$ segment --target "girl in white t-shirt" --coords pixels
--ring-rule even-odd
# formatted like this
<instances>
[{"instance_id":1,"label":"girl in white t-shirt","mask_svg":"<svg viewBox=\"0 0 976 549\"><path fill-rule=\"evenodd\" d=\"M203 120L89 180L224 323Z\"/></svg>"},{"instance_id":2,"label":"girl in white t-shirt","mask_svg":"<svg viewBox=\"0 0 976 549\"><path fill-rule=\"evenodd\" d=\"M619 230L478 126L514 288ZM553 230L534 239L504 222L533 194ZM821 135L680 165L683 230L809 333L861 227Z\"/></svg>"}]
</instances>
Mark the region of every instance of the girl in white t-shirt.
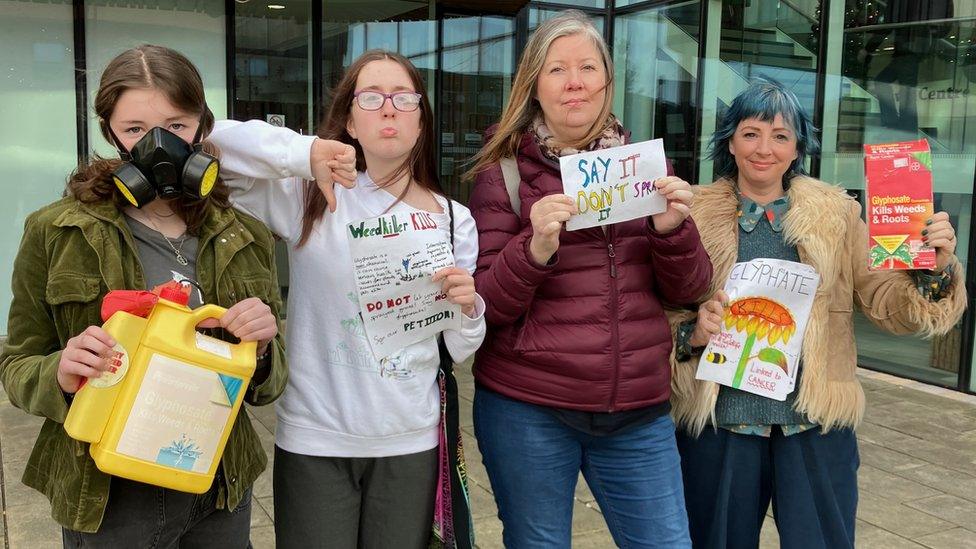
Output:
<instances>
[{"instance_id":1,"label":"girl in white t-shirt","mask_svg":"<svg viewBox=\"0 0 976 549\"><path fill-rule=\"evenodd\" d=\"M346 224L387 213L429 212L448 241L452 224L456 266L434 273L451 302L462 306L461 328L442 332L447 351L456 363L467 359L480 345L485 335L484 304L476 294L472 275L478 253L476 225L467 208L442 196L435 167L433 116L419 72L406 58L393 53L372 50L354 61L335 90L332 106L318 138L258 122L219 122L210 138L222 151L222 175L232 190L232 204L263 221L288 244L290 280L286 337L290 378L278 405L274 473L274 504L277 547L324 545L339 547L426 547L430 536L437 482L440 407L438 338L433 337L401 349L382 361L375 359L364 331L346 232ZM332 187L333 178L344 185Z\"/></svg>"}]
</instances>

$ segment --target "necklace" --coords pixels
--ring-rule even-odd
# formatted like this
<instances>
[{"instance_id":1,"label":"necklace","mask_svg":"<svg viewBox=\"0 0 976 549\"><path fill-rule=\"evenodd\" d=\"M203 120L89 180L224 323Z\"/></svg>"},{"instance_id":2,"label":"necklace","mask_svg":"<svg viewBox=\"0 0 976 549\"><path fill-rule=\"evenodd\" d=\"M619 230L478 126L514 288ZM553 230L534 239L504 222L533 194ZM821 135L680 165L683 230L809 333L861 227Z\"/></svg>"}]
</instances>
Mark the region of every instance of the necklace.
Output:
<instances>
[{"instance_id":1,"label":"necklace","mask_svg":"<svg viewBox=\"0 0 976 549\"><path fill-rule=\"evenodd\" d=\"M154 230L163 237L174 253L176 260L181 266L188 266L188 260L182 255L182 248L187 238L185 234L179 243L179 247L175 246L171 240L160 230L152 218L148 214L145 216Z\"/></svg>"}]
</instances>

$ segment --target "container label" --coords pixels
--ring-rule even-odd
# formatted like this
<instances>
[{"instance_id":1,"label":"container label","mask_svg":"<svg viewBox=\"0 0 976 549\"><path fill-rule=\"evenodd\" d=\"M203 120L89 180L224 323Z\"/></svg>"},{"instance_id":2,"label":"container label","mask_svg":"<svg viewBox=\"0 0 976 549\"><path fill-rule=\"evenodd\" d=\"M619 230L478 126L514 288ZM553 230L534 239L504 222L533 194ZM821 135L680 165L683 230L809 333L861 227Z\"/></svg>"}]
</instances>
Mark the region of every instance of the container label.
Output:
<instances>
[{"instance_id":1,"label":"container label","mask_svg":"<svg viewBox=\"0 0 976 549\"><path fill-rule=\"evenodd\" d=\"M121 454L166 466L198 473L207 473L215 459L220 459L215 454L235 403L245 384L243 379L222 374L155 353L150 359L146 373L122 432L116 451Z\"/></svg>"},{"instance_id":2,"label":"container label","mask_svg":"<svg viewBox=\"0 0 976 549\"><path fill-rule=\"evenodd\" d=\"M220 356L228 360L232 359L231 347L230 343L196 332L196 342L197 348L203 351Z\"/></svg>"},{"instance_id":3,"label":"container label","mask_svg":"<svg viewBox=\"0 0 976 549\"><path fill-rule=\"evenodd\" d=\"M121 344L117 343L113 348L112 354L109 358L109 369L96 378L88 378L87 385L96 388L106 388L111 387L119 383L125 376L129 367L129 356L125 349Z\"/></svg>"}]
</instances>

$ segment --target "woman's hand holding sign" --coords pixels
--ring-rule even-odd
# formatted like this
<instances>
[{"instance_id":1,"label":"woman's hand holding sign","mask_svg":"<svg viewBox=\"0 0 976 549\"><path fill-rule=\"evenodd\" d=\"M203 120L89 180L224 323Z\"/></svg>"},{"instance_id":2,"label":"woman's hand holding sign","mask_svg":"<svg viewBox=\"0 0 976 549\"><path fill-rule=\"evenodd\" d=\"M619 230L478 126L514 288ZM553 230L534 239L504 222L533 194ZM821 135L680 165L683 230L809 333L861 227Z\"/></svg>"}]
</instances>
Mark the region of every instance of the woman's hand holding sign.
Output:
<instances>
[{"instance_id":1,"label":"woman's hand holding sign","mask_svg":"<svg viewBox=\"0 0 976 549\"><path fill-rule=\"evenodd\" d=\"M472 319L475 314L476 294L475 290L474 279L465 269L457 267L449 267L440 270L434 274L432 280L436 283L442 281L442 290L447 296L449 302L461 306L462 313Z\"/></svg>"},{"instance_id":2,"label":"woman's hand holding sign","mask_svg":"<svg viewBox=\"0 0 976 549\"><path fill-rule=\"evenodd\" d=\"M654 230L659 233L667 233L677 228L689 215L694 196L689 183L675 176L668 176L655 180L654 184L661 196L667 200L667 209L661 213L651 215Z\"/></svg>"},{"instance_id":3,"label":"woman's hand holding sign","mask_svg":"<svg viewBox=\"0 0 976 549\"><path fill-rule=\"evenodd\" d=\"M729 296L722 290L717 290L712 298L700 304L697 321L694 331L689 339L689 344L693 347L702 347L708 344L711 337L721 331L721 327L726 308L729 302Z\"/></svg>"},{"instance_id":4,"label":"woman's hand holding sign","mask_svg":"<svg viewBox=\"0 0 976 549\"><path fill-rule=\"evenodd\" d=\"M570 197L564 194L552 194L544 197L535 203L530 210L530 219L532 224L533 234L529 247L532 258L538 265L546 265L559 248L559 239L564 223L573 215L577 213L577 207L575 201Z\"/></svg>"}]
</instances>

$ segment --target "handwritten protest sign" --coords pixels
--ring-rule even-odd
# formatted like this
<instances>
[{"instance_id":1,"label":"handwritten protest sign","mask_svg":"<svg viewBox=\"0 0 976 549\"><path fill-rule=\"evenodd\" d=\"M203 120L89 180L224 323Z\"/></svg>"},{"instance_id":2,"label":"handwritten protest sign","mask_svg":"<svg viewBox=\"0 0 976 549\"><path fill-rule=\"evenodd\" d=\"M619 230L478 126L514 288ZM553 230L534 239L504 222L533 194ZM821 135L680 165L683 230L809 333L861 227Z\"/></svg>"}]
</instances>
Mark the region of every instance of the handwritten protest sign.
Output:
<instances>
[{"instance_id":1,"label":"handwritten protest sign","mask_svg":"<svg viewBox=\"0 0 976 549\"><path fill-rule=\"evenodd\" d=\"M757 259L735 264L724 287L730 301L725 313L722 331L712 337L702 354L696 375L697 379L708 380L781 401L794 390L804 332L820 279L819 274L809 265L777 259Z\"/></svg>"},{"instance_id":2,"label":"handwritten protest sign","mask_svg":"<svg viewBox=\"0 0 976 549\"><path fill-rule=\"evenodd\" d=\"M576 199L579 214L572 216L566 224L567 230L575 230L630 220L665 211L667 202L657 191L653 184L656 179L666 176L667 172L662 139L648 141L567 156L560 158L561 177L565 194Z\"/></svg>"},{"instance_id":3,"label":"handwritten protest sign","mask_svg":"<svg viewBox=\"0 0 976 549\"><path fill-rule=\"evenodd\" d=\"M379 360L402 348L435 335L444 329L460 327L460 307L450 303L441 291L441 285L431 281L431 276L440 269L455 265L448 235L440 229L432 216L426 212L414 212L409 214L390 214L348 224L348 234L363 322L374 356Z\"/></svg>"}]
</instances>

